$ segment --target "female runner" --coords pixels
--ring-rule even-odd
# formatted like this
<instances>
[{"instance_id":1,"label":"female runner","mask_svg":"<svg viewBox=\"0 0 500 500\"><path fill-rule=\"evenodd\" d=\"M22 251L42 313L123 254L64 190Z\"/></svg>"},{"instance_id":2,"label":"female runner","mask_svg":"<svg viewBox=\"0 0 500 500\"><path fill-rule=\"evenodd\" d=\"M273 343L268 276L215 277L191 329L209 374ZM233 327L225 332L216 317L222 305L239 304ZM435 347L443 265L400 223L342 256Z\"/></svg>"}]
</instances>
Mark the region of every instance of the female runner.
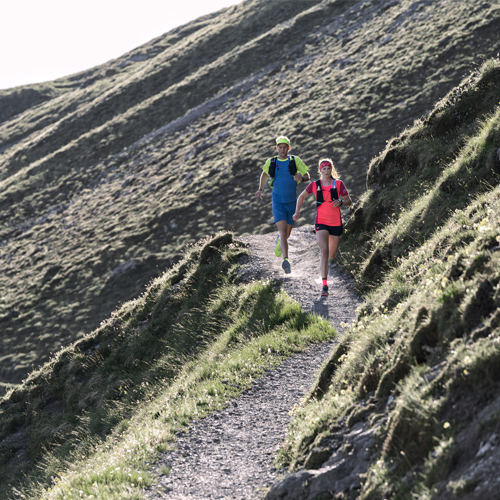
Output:
<instances>
[{"instance_id":1,"label":"female runner","mask_svg":"<svg viewBox=\"0 0 500 500\"><path fill-rule=\"evenodd\" d=\"M328 258L332 262L337 253L343 228L340 207L352 205L352 201L344 184L339 177L332 160L328 158L324 158L319 161L320 180L310 183L297 199L296 210L293 216L294 221L298 220L303 202L306 196L313 193L317 202L317 212L315 220L315 227L316 237L320 250L320 269L322 277L322 296L328 296L328 285L327 281L328 271Z\"/></svg>"}]
</instances>

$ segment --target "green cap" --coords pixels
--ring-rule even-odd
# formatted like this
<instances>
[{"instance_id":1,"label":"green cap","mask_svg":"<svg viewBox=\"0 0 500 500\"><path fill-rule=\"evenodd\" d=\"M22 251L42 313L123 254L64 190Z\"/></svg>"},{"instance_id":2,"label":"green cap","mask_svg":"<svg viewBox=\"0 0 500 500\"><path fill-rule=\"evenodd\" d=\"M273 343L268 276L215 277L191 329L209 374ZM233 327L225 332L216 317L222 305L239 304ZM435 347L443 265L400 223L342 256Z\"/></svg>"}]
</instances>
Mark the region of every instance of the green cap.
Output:
<instances>
[{"instance_id":1,"label":"green cap","mask_svg":"<svg viewBox=\"0 0 500 500\"><path fill-rule=\"evenodd\" d=\"M283 143L288 145L289 146L290 146L290 142L288 138L285 136L281 136L276 139L276 145L282 144Z\"/></svg>"}]
</instances>

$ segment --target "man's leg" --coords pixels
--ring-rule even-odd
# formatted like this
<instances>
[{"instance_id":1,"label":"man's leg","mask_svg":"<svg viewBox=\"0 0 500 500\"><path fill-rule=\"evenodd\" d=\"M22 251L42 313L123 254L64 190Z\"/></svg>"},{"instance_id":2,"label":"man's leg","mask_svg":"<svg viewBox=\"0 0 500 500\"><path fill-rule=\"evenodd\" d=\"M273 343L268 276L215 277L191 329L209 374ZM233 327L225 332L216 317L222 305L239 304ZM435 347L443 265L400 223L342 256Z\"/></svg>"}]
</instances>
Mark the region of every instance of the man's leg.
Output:
<instances>
[{"instance_id":1,"label":"man's leg","mask_svg":"<svg viewBox=\"0 0 500 500\"><path fill-rule=\"evenodd\" d=\"M288 203L282 206L285 214L284 220L278 222L286 222L286 226L282 225L282 230L281 228L280 235L280 246L284 242L285 246L281 246L282 254L284 258L288 258L288 240L290 236L294 224L293 217L294 212L295 214L296 203ZM285 238L282 237L281 231L283 231L285 235Z\"/></svg>"},{"instance_id":2,"label":"man's leg","mask_svg":"<svg viewBox=\"0 0 500 500\"><path fill-rule=\"evenodd\" d=\"M286 220L281 220L276 222L276 225L279 233L280 241L280 245L281 253L283 258L288 258L288 239L290 235L292 226L288 225Z\"/></svg>"},{"instance_id":3,"label":"man's leg","mask_svg":"<svg viewBox=\"0 0 500 500\"><path fill-rule=\"evenodd\" d=\"M281 252L281 256L283 257L282 267L286 274L291 273L291 267L288 258L288 241L294 221L293 220L293 215L295 208L295 203L290 203L282 204L273 202L273 215L279 234L279 248ZM280 253L275 250L275 254L277 255Z\"/></svg>"}]
</instances>

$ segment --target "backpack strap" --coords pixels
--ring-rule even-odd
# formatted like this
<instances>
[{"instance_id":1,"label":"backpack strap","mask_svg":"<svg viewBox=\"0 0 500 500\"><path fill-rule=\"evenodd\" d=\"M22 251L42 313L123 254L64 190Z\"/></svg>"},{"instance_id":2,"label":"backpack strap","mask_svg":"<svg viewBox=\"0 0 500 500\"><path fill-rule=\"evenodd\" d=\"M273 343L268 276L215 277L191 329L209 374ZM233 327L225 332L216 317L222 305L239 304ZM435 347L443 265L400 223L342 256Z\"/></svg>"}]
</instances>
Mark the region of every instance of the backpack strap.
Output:
<instances>
[{"instance_id":1,"label":"backpack strap","mask_svg":"<svg viewBox=\"0 0 500 500\"><path fill-rule=\"evenodd\" d=\"M321 180L319 179L315 182L316 184L316 204L318 208L324 201L324 199L321 184Z\"/></svg>"},{"instance_id":2,"label":"backpack strap","mask_svg":"<svg viewBox=\"0 0 500 500\"><path fill-rule=\"evenodd\" d=\"M275 156L271 158L271 161L269 169L269 176L272 178L276 177L275 176L276 167L277 161L277 157Z\"/></svg>"},{"instance_id":3,"label":"backpack strap","mask_svg":"<svg viewBox=\"0 0 500 500\"><path fill-rule=\"evenodd\" d=\"M316 203L318 208L322 203L324 203L323 191L321 185L321 181L319 178L316 182ZM338 194L336 184L336 180L332 178L332 184L330 189L331 199L331 200L338 199Z\"/></svg>"},{"instance_id":4,"label":"backpack strap","mask_svg":"<svg viewBox=\"0 0 500 500\"><path fill-rule=\"evenodd\" d=\"M331 179L333 180L331 190L331 198L332 200L337 199L338 201L338 193L336 185L336 181L335 179Z\"/></svg>"},{"instance_id":5,"label":"backpack strap","mask_svg":"<svg viewBox=\"0 0 500 500\"><path fill-rule=\"evenodd\" d=\"M296 158L292 155L288 157L289 162L288 166L290 174L294 177L297 172L297 168L295 159ZM271 178L274 178L275 176L276 167L277 163L277 157L275 156L271 158L271 161L268 174Z\"/></svg>"}]
</instances>

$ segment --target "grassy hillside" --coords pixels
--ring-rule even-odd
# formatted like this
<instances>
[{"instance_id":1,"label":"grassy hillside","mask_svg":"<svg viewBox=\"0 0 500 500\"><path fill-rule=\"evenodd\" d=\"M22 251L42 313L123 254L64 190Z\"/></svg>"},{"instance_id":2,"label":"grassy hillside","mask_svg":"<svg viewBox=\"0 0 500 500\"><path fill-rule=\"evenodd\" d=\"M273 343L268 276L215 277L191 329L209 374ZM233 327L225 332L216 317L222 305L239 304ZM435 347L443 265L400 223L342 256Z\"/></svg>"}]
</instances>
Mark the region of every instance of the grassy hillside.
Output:
<instances>
[{"instance_id":1,"label":"grassy hillside","mask_svg":"<svg viewBox=\"0 0 500 500\"><path fill-rule=\"evenodd\" d=\"M310 164L325 153L337 158L349 188L366 179L342 240L340 262L353 275L366 298L358 323L340 342L312 391L308 404L297 414L279 458L293 470L319 468L333 450L332 437L360 425L375 436L370 465L358 489L343 498L452 499L496 497L493 465L500 459L494 441L499 432L500 336L500 60L492 58L465 79L473 59L492 50L498 7L490 2L401 2L397 3L297 2L288 23L260 25L268 4L250 1L165 35L149 44L152 61L136 53L72 78L31 88L4 92L0 98L12 106L3 108L1 221L2 247L2 375L7 383L23 378L33 363L48 361L0 400L1 497L49 499L65 497L140 498L142 489L154 480L147 465L170 444L176 431L238 394L267 367L311 342L335 335L329 324L306 314L273 283L241 283L238 277L238 260L246 251L228 231L191 246L196 237L234 224L236 232L268 231L268 211L252 197L260 163L272 150L272 137L281 131L272 118L296 119L290 133L299 153ZM205 66L188 65L179 48L190 51L203 53ZM164 88L149 74L164 64L172 65ZM357 146L368 156L352 171ZM249 24L247 30L232 30L229 21ZM204 76L203 93L188 91ZM153 78L141 94L140 76ZM229 52L216 51L214 43L225 41ZM242 70L216 79L235 64ZM409 101L401 120L401 97ZM360 128L346 135L348 123ZM238 45L233 36L249 37ZM372 87L371 101L361 105Z\"/></svg>"},{"instance_id":2,"label":"grassy hillside","mask_svg":"<svg viewBox=\"0 0 500 500\"><path fill-rule=\"evenodd\" d=\"M324 341L335 336L335 331L326 321L305 313L274 282L244 283L238 279L238 260L247 251L228 233L222 233L193 247L180 262L152 282L142 295L119 308L96 330L58 353L40 369L31 373L26 381L0 401L0 498L139 498L143 488L154 481L149 465L158 454L171 446L176 432L182 429L193 419L225 406L229 398L237 396L268 368L314 341Z\"/></svg>"},{"instance_id":3,"label":"grassy hillside","mask_svg":"<svg viewBox=\"0 0 500 500\"><path fill-rule=\"evenodd\" d=\"M350 271L367 298L358 322L340 341L311 392L308 403L297 412L278 460L293 470L319 468L335 449L335 438L358 425L375 436L369 466L361 481L361 489L344 493L342 498L377 499L446 499L495 498L497 488L491 478L498 455L494 442L499 428L500 340L500 61L493 58L438 102L431 112L388 142L387 146L369 165L366 191L347 225L340 256L343 267ZM148 468L156 456L171 445L176 431L242 392L254 378L286 356L314 341L330 339L335 333L327 323L305 313L272 282L244 283L239 280L238 263L246 249L229 233L221 233L188 249L180 261L150 283L144 294L120 307L98 329L64 349L0 402L0 455L3 461L0 494L14 498L138 498L155 479ZM348 441L342 443L347 452L356 444ZM302 484L305 494L311 483L307 480Z\"/></svg>"},{"instance_id":4,"label":"grassy hillside","mask_svg":"<svg viewBox=\"0 0 500 500\"><path fill-rule=\"evenodd\" d=\"M332 156L355 200L362 194L368 163L395 134L419 117L484 59L499 52L496 29L500 13L498 2L403 1L399 2L314 1L278 2L247 0L238 5L180 27L109 63L60 80L0 92L0 337L1 345L0 382L2 389L19 382L55 352L96 328L117 305L141 294L148 282L180 258L185 247L218 230L234 230L236 234L272 231L269 203L262 204L253 196L262 162L273 153L273 138L284 132L291 137L295 152L312 168L320 156Z\"/></svg>"},{"instance_id":5,"label":"grassy hillside","mask_svg":"<svg viewBox=\"0 0 500 500\"><path fill-rule=\"evenodd\" d=\"M367 190L348 226L342 245L342 265L351 271L368 298L356 327L343 338L311 394L310 404L294 422L281 458L295 469L308 465L318 469L328 456L329 435L362 422L364 430L374 430L375 442L370 468L362 479L362 490L344 498L380 499L387 498L408 499L497 498L498 492L489 467L498 459L496 448L478 452L486 443L494 441L499 429L500 335L500 60L491 60L444 97L430 113L390 141L384 151L371 162L367 178Z\"/></svg>"}]
</instances>

